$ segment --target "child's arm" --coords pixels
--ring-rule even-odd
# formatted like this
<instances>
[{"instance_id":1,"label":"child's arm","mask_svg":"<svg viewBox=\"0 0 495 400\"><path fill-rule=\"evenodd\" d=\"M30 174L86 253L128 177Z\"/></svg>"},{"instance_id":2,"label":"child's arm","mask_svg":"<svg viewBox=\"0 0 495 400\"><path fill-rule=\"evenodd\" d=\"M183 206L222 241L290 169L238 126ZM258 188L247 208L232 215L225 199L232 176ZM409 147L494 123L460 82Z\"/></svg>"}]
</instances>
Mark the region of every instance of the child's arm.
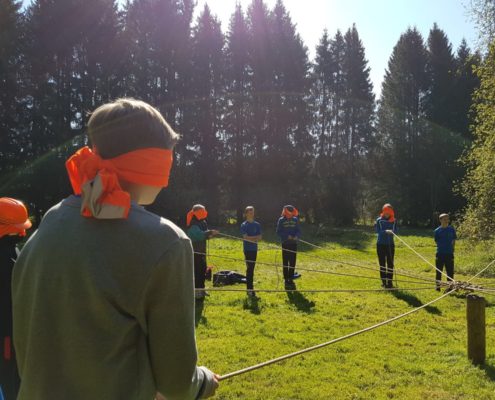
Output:
<instances>
[{"instance_id":1,"label":"child's arm","mask_svg":"<svg viewBox=\"0 0 495 400\"><path fill-rule=\"evenodd\" d=\"M282 223L282 219L280 218L277 223L277 225L276 232L279 237L282 237L284 229Z\"/></svg>"},{"instance_id":2,"label":"child's arm","mask_svg":"<svg viewBox=\"0 0 495 400\"><path fill-rule=\"evenodd\" d=\"M197 225L193 225L187 230L187 234L191 240L192 241L194 242L206 240L208 237L207 231L202 231Z\"/></svg>"},{"instance_id":3,"label":"child's arm","mask_svg":"<svg viewBox=\"0 0 495 400\"><path fill-rule=\"evenodd\" d=\"M171 243L165 253L157 263L150 275L139 305L137 318L148 338L147 343L151 365L157 391L165 396L166 400L191 400L210 396L214 393L217 383L213 373L205 368L196 366L197 360L194 320L193 256L190 240L180 238Z\"/></svg>"},{"instance_id":4,"label":"child's arm","mask_svg":"<svg viewBox=\"0 0 495 400\"><path fill-rule=\"evenodd\" d=\"M294 239L299 239L301 235L301 231L300 226L298 221L296 224L295 230Z\"/></svg>"}]
</instances>

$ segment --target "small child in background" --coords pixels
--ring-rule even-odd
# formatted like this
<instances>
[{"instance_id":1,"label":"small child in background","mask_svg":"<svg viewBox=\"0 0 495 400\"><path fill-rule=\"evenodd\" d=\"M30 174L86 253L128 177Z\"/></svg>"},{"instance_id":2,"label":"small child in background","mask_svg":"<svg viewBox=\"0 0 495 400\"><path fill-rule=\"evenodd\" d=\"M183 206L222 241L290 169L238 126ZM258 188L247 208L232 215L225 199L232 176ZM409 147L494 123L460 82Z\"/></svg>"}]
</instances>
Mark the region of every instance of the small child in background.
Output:
<instances>
[{"instance_id":1,"label":"small child in background","mask_svg":"<svg viewBox=\"0 0 495 400\"><path fill-rule=\"evenodd\" d=\"M457 238L455 229L449 225L450 219L448 214L444 213L439 215L440 226L434 230L434 236L437 246L436 259L436 290L440 292L440 285L442 272L445 266L448 281L453 281L454 277L454 258L455 242Z\"/></svg>"},{"instance_id":2,"label":"small child in background","mask_svg":"<svg viewBox=\"0 0 495 400\"><path fill-rule=\"evenodd\" d=\"M255 214L255 210L253 206L248 206L245 210L245 216L246 220L241 224L240 231L244 238L243 247L246 265L246 272L248 296L252 297L256 296L253 283L255 264L256 263L258 246L257 242L262 239L261 230L261 225L254 220Z\"/></svg>"},{"instance_id":3,"label":"small child in background","mask_svg":"<svg viewBox=\"0 0 495 400\"><path fill-rule=\"evenodd\" d=\"M296 265L297 243L301 233L298 220L298 211L293 205L287 205L283 207L282 214L278 221L276 233L281 238L282 246L283 273L285 284L285 290L295 290L296 286L293 280Z\"/></svg>"},{"instance_id":4,"label":"small child in background","mask_svg":"<svg viewBox=\"0 0 495 400\"><path fill-rule=\"evenodd\" d=\"M187 215L187 234L191 240L194 252L194 281L196 290L195 295L196 300L203 301L207 293L205 290L205 285L207 266L206 254L207 250L206 241L218 234L218 230L208 230L207 219L208 214L206 208L200 204L195 204Z\"/></svg>"},{"instance_id":5,"label":"small child in background","mask_svg":"<svg viewBox=\"0 0 495 400\"><path fill-rule=\"evenodd\" d=\"M4 197L0 199L0 342L0 389L3 393L5 400L13 400L17 398L18 391L20 380L18 374L12 338L13 331L12 310L12 296L11 287L13 270L18 251L16 245L21 238L26 235L26 229L30 229L31 225L26 207L20 200Z\"/></svg>"},{"instance_id":6,"label":"small child in background","mask_svg":"<svg viewBox=\"0 0 495 400\"><path fill-rule=\"evenodd\" d=\"M395 247L393 234L397 232L397 226L395 218L395 213L393 207L387 203L382 207L382 211L379 217L377 218L375 226L377 234L377 252L380 269L380 277L382 281L382 287L387 288L393 288L393 282Z\"/></svg>"}]
</instances>

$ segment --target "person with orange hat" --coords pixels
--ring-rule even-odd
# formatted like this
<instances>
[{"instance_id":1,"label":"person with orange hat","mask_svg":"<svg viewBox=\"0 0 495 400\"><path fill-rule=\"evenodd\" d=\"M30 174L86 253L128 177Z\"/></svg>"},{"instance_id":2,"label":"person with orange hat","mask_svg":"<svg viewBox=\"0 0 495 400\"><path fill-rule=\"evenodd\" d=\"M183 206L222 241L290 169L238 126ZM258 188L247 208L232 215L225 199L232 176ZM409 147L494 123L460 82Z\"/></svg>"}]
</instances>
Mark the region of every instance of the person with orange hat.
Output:
<instances>
[{"instance_id":1,"label":"person with orange hat","mask_svg":"<svg viewBox=\"0 0 495 400\"><path fill-rule=\"evenodd\" d=\"M2 197L0 200L0 335L1 345L0 352L1 356L0 363L0 390L3 392L5 400L16 399L19 386L19 379L13 346L12 334L13 332L11 287L13 267L18 251L16 245L19 240L26 235L26 230L31 227L31 222L28 217L28 213L24 204L20 201L12 198Z\"/></svg>"},{"instance_id":2,"label":"person with orange hat","mask_svg":"<svg viewBox=\"0 0 495 400\"><path fill-rule=\"evenodd\" d=\"M297 242L301 234L298 217L299 214L297 209L291 205L287 205L283 207L281 217L278 219L276 233L281 238L282 248L283 274L286 290L295 290L296 286L294 282L294 276L296 264L297 248Z\"/></svg>"},{"instance_id":3,"label":"person with orange hat","mask_svg":"<svg viewBox=\"0 0 495 400\"><path fill-rule=\"evenodd\" d=\"M382 287L387 288L393 288L394 259L395 253L395 247L393 234L397 232L397 226L394 209L388 202L382 207L382 211L379 217L377 218L375 226L377 234L377 252L380 269L380 277L382 281Z\"/></svg>"},{"instance_id":4,"label":"person with orange hat","mask_svg":"<svg viewBox=\"0 0 495 400\"><path fill-rule=\"evenodd\" d=\"M170 221L146 210L143 206L153 203L161 190L168 186L173 160L173 149L179 137L156 108L142 101L131 99L119 99L96 108L89 119L87 127L91 146L79 149L65 163L74 194L53 207L45 214L37 231L25 244L16 262L12 279L14 338L21 382L17 400L90 399L120 400L124 399L143 400L163 397L167 399L196 400L213 396L219 384L219 377L207 368L198 364L194 317L193 256L191 242L183 230Z\"/></svg>"},{"instance_id":5,"label":"person with orange hat","mask_svg":"<svg viewBox=\"0 0 495 400\"><path fill-rule=\"evenodd\" d=\"M187 234L192 242L194 253L194 269L195 297L197 301L203 301L207 293L205 290L205 285L207 266L206 254L207 248L206 241L218 234L217 230L208 230L207 219L208 213L205 207L200 204L195 204L188 213L186 218L187 230Z\"/></svg>"}]
</instances>

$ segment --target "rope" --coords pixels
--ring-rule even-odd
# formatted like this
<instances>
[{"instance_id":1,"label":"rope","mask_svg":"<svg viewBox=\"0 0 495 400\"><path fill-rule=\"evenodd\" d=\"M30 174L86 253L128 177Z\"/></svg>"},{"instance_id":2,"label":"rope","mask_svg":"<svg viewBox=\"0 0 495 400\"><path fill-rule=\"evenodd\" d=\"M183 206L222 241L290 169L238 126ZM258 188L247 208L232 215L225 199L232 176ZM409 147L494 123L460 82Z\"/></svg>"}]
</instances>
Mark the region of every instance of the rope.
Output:
<instances>
[{"instance_id":1,"label":"rope","mask_svg":"<svg viewBox=\"0 0 495 400\"><path fill-rule=\"evenodd\" d=\"M394 276L400 275L409 277L426 281L432 282L436 282L436 280L434 279L423 277L416 274L411 273L411 272L396 268L394 268ZM325 251L329 250L325 248L309 242L299 239L300 242L315 248L320 249ZM352 264L348 263L348 265L350 265L361 268L376 271L376 267L372 268L360 265ZM328 261L332 261L334 260L330 260ZM339 261L334 261L337 262Z\"/></svg>"},{"instance_id":2,"label":"rope","mask_svg":"<svg viewBox=\"0 0 495 400\"><path fill-rule=\"evenodd\" d=\"M443 275L448 279L450 280L450 277L434 265L427 259L414 249L400 237L395 233L396 232L391 231L394 236L398 239L419 257L424 261L431 266L437 271L441 273ZM456 281L452 279L454 282Z\"/></svg>"},{"instance_id":3,"label":"rope","mask_svg":"<svg viewBox=\"0 0 495 400\"><path fill-rule=\"evenodd\" d=\"M343 293L366 292L376 292L401 291L410 291L431 290L431 287L414 287L412 288L393 288L371 289L297 289L293 290L271 289L234 289L236 288L229 289L215 288L197 289L194 290L198 291L202 291L206 290L209 292L255 292L278 293L294 292L317 293Z\"/></svg>"},{"instance_id":4,"label":"rope","mask_svg":"<svg viewBox=\"0 0 495 400\"><path fill-rule=\"evenodd\" d=\"M481 270L476 274L469 279L468 280L467 282L471 282L471 281L479 276L492 265L495 263L495 259L491 261L486 267Z\"/></svg>"},{"instance_id":5,"label":"rope","mask_svg":"<svg viewBox=\"0 0 495 400\"><path fill-rule=\"evenodd\" d=\"M326 270L312 269L301 267L297 267L298 270L303 271L319 273L341 276L352 277L357 278L377 280L381 280L381 278L361 275L343 273L331 271ZM210 254L209 257L214 257L234 261L244 262L244 260L227 256L216 255ZM422 282L406 280L401 280L397 282L418 284L427 285L432 285L428 282ZM276 264L258 261L255 263L262 265L274 266L278 268L283 268L283 266ZM197 252L193 253L201 255L206 255L205 253Z\"/></svg>"},{"instance_id":6,"label":"rope","mask_svg":"<svg viewBox=\"0 0 495 400\"><path fill-rule=\"evenodd\" d=\"M425 304L407 312L363 329L317 345L313 346L291 353L236 371L220 376L218 381L221 381L262 368L305 353L311 352L330 345L359 335L373 330L405 317L431 305L432 304L444 298L455 291L451 291Z\"/></svg>"},{"instance_id":7,"label":"rope","mask_svg":"<svg viewBox=\"0 0 495 400\"><path fill-rule=\"evenodd\" d=\"M372 268L363 265L355 264L349 262L336 260L325 257L321 257L314 255L310 255L299 252L300 254L310 258L312 258L339 264L346 265L358 268L369 270L376 272L376 267ZM434 283L437 281L434 279L422 277L399 269L395 269L395 274L407 277ZM232 239L250 242L255 243L256 242L223 233L219 233L218 235L224 236ZM319 246L298 239L303 243L325 250L327 250ZM278 250L281 249L277 246L271 245L265 242L263 245ZM285 249L285 251L294 253L298 253L297 251ZM300 266L297 268L301 270Z\"/></svg>"}]
</instances>

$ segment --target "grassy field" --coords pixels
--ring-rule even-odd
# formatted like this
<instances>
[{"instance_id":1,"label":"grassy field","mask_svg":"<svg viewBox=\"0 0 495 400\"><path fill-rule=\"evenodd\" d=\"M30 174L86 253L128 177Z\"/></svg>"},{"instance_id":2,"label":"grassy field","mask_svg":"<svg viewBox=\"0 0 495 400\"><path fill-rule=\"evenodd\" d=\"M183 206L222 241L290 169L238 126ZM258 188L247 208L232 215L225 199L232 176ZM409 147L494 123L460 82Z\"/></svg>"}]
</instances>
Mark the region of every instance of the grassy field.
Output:
<instances>
[{"instance_id":1,"label":"grassy field","mask_svg":"<svg viewBox=\"0 0 495 400\"><path fill-rule=\"evenodd\" d=\"M495 399L495 353L494 316L495 296L487 296L487 364L482 368L473 367L466 358L466 336L465 297L456 293L406 318L362 335L293 359L222 382L216 399L355 399ZM404 290L396 292L324 293L259 293L260 300L248 300L244 293L229 293L211 292L204 305L196 310L197 334L201 365L206 365L217 373L223 374L344 335L408 311L438 297L439 293L427 284L398 282ZM304 226L304 240L323 246L326 250L316 250L300 244L298 267L358 274L363 278L348 277L301 271L302 277L296 281L299 289L380 289L380 281L364 277L376 277L379 273L327 261L320 258L377 263L372 228L360 228L320 231ZM464 280L487 264L493 255L489 244L473 244L460 240L456 249L456 279ZM211 241L209 263L217 269L230 269L244 272L243 262L213 257L219 255L242 259L242 242L231 239L219 238ZM429 278L434 277L434 270L401 244L396 243L396 267ZM430 231L415 231L403 229L400 237L433 262L435 249ZM255 275L255 287L269 289L282 288L281 271L272 266L257 265ZM281 252L261 245L258 261L281 264ZM477 283L494 283L494 268ZM266 243L276 244L276 237L265 234ZM237 229L223 231L238 236ZM406 290L420 287L424 290Z\"/></svg>"}]
</instances>

